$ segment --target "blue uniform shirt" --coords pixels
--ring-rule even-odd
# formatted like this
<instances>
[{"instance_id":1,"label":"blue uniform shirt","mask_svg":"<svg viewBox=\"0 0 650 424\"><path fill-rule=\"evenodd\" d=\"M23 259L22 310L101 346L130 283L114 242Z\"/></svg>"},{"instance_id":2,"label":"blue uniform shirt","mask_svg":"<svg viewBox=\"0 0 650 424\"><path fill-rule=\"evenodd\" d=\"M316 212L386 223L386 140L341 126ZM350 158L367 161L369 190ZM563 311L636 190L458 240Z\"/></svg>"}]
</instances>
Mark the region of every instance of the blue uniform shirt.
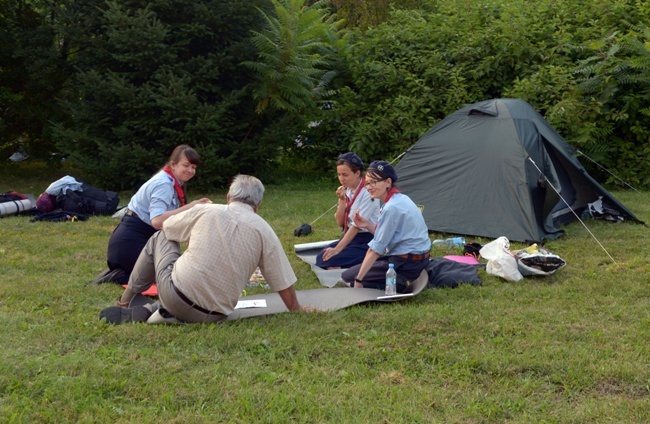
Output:
<instances>
[{"instance_id":1,"label":"blue uniform shirt","mask_svg":"<svg viewBox=\"0 0 650 424\"><path fill-rule=\"evenodd\" d=\"M152 225L151 219L161 215L168 210L173 210L179 207L180 203L174 188L174 182L171 176L161 170L139 188L135 195L131 198L127 208L135 212L140 219L147 224Z\"/></svg>"},{"instance_id":2,"label":"blue uniform shirt","mask_svg":"<svg viewBox=\"0 0 650 424\"><path fill-rule=\"evenodd\" d=\"M382 255L422 254L430 251L431 243L428 233L428 229L420 210L408 196L398 192L392 195L388 202L383 205L373 239L368 245L370 249Z\"/></svg>"}]
</instances>

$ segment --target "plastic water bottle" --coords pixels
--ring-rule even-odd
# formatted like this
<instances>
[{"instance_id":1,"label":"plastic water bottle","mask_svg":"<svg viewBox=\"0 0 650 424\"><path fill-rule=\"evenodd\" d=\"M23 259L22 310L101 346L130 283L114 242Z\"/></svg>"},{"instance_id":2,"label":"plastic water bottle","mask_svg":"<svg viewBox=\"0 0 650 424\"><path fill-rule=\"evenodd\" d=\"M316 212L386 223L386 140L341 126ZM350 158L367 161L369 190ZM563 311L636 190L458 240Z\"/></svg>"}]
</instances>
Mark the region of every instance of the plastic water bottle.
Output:
<instances>
[{"instance_id":1,"label":"plastic water bottle","mask_svg":"<svg viewBox=\"0 0 650 424\"><path fill-rule=\"evenodd\" d=\"M394 264L389 262L389 268L386 274L386 279L385 296L392 296L396 295L396 272L394 268Z\"/></svg>"},{"instance_id":2,"label":"plastic water bottle","mask_svg":"<svg viewBox=\"0 0 650 424\"><path fill-rule=\"evenodd\" d=\"M464 237L455 237L453 238L448 238L444 240L437 239L432 242L432 245L436 246L440 246L448 248L456 247L460 247L464 246L466 242L465 241Z\"/></svg>"}]
</instances>

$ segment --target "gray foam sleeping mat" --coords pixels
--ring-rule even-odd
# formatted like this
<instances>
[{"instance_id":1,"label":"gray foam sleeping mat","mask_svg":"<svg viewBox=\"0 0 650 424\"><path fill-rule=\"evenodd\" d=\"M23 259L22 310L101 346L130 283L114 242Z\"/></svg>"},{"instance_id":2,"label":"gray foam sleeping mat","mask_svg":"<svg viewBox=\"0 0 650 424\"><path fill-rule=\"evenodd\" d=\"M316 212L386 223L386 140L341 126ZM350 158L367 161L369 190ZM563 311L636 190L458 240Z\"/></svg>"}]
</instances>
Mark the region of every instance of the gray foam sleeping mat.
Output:
<instances>
[{"instance_id":1,"label":"gray foam sleeping mat","mask_svg":"<svg viewBox=\"0 0 650 424\"><path fill-rule=\"evenodd\" d=\"M364 288L358 289L343 287L313 289L307 290L296 290L297 299L301 305L314 307L323 311L332 311L345 308L359 304L373 302L392 302L410 298L420 293L426 288L429 278L425 269L417 280L413 281L409 288L409 293L399 294L395 296L385 296L382 290ZM239 299L238 307L226 320L234 320L258 316L269 315L283 313L288 311L278 293L266 293L244 296ZM150 298L137 294L129 306L142 305L153 302ZM262 304L266 305L260 308Z\"/></svg>"}]
</instances>

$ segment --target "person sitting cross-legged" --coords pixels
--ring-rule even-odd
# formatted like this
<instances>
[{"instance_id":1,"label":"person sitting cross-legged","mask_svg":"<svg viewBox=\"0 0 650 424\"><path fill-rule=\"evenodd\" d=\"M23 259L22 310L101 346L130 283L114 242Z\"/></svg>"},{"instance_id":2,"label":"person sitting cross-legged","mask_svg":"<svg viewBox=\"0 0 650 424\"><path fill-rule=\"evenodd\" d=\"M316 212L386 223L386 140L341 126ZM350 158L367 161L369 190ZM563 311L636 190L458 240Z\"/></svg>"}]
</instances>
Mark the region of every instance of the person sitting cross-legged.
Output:
<instances>
[{"instance_id":1,"label":"person sitting cross-legged","mask_svg":"<svg viewBox=\"0 0 650 424\"><path fill-rule=\"evenodd\" d=\"M354 215L355 224L360 228L365 228L373 234L373 238L369 243L369 248L362 263L343 271L341 279L351 287L385 289L386 273L389 267L389 263L393 263L397 276L397 293L408 292L408 283L418 278L429 262L431 243L426 224L420 210L408 196L401 193L395 186L398 179L397 173L389 163L382 161L375 161L369 165L364 185L372 198L381 201L382 206L378 222L374 225L358 213Z\"/></svg>"},{"instance_id":2,"label":"person sitting cross-legged","mask_svg":"<svg viewBox=\"0 0 650 424\"><path fill-rule=\"evenodd\" d=\"M246 175L237 175L229 188L226 205L212 204L201 204L166 219L161 230L152 236L141 253L129 278L127 287L115 306L104 309L99 316L107 322L115 324L131 321L149 321L153 312L173 322L190 323L216 322L224 320L234 309L241 293L253 272L259 267L271 289L278 292L289 311L314 311L314 308L299 305L293 285L297 280L278 237L268 223L256 213L262 199L265 188L259 179ZM135 295L148 289L156 281L160 300L150 305L128 308ZM182 253L180 243L188 242L188 248Z\"/></svg>"}]
</instances>

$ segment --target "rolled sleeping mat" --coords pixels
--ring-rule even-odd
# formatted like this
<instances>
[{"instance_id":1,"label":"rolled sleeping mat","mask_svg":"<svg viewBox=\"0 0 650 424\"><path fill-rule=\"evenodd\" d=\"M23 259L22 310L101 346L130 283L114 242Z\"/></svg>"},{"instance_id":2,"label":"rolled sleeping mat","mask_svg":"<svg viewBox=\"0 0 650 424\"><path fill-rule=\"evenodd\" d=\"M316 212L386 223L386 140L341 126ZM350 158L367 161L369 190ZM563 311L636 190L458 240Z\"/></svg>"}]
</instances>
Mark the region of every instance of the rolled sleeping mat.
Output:
<instances>
[{"instance_id":1,"label":"rolled sleeping mat","mask_svg":"<svg viewBox=\"0 0 650 424\"><path fill-rule=\"evenodd\" d=\"M31 209L35 207L30 199L23 199L21 200L15 200L7 202L0 203L0 216L13 214Z\"/></svg>"}]
</instances>

